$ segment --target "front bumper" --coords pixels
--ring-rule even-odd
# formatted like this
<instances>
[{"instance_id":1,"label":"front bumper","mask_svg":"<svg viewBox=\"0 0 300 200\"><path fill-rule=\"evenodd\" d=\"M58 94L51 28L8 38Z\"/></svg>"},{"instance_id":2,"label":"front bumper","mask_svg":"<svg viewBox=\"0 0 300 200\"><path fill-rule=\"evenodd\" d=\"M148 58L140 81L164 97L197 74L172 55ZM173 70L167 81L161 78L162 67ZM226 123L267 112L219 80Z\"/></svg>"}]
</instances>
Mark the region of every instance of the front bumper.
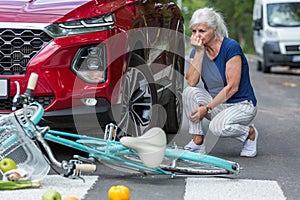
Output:
<instances>
[{"instance_id":1,"label":"front bumper","mask_svg":"<svg viewBox=\"0 0 300 200\"><path fill-rule=\"evenodd\" d=\"M43 125L49 125L53 128L81 128L93 128L102 127L111 122L112 122L111 111L111 106L109 102L104 98L97 98L97 105L93 106L81 106L70 108L65 109L46 112L44 114L43 121L40 123Z\"/></svg>"},{"instance_id":2,"label":"front bumper","mask_svg":"<svg viewBox=\"0 0 300 200\"><path fill-rule=\"evenodd\" d=\"M299 52L287 53L282 53L282 51L280 48L279 42L266 42L263 48L264 54L264 65L268 67L274 66L278 66L283 65L283 66L300 67L300 49ZM289 48L287 46L283 46L284 50L285 50Z\"/></svg>"}]
</instances>

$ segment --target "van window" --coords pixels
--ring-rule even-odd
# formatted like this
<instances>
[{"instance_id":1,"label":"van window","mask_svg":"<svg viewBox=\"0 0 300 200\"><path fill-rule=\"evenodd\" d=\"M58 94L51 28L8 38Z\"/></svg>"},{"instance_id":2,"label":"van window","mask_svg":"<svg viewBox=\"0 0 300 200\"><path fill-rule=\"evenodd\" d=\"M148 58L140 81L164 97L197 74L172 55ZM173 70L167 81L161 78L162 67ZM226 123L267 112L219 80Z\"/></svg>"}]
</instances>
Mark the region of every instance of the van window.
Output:
<instances>
[{"instance_id":1,"label":"van window","mask_svg":"<svg viewBox=\"0 0 300 200\"><path fill-rule=\"evenodd\" d=\"M289 3L276 3L268 4L267 7L268 24L273 27L293 27L300 26L300 2L291 2Z\"/></svg>"}]
</instances>

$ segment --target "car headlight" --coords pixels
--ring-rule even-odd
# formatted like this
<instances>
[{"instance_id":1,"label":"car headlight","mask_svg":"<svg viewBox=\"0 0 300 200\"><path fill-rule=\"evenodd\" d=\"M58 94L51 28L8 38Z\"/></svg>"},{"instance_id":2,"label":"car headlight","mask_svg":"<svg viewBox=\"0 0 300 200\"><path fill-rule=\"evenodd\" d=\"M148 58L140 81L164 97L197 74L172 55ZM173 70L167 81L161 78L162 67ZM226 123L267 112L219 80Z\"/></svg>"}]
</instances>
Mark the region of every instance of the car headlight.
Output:
<instances>
[{"instance_id":1,"label":"car headlight","mask_svg":"<svg viewBox=\"0 0 300 200\"><path fill-rule=\"evenodd\" d=\"M111 29L115 25L115 21L113 13L110 13L105 15L89 18L83 19L70 21L61 23L48 25L45 29L53 38L62 37L86 33L101 31Z\"/></svg>"},{"instance_id":2,"label":"car headlight","mask_svg":"<svg viewBox=\"0 0 300 200\"><path fill-rule=\"evenodd\" d=\"M82 47L78 50L72 62L71 66L71 70L80 78L85 81L89 83L96 83L94 84L106 82L107 76L107 52L105 44L99 44L97 45L93 44L95 45L90 45Z\"/></svg>"},{"instance_id":3,"label":"car headlight","mask_svg":"<svg viewBox=\"0 0 300 200\"><path fill-rule=\"evenodd\" d=\"M267 37L274 39L276 39L278 36L276 31L275 30L271 30L267 29L266 32Z\"/></svg>"}]
</instances>

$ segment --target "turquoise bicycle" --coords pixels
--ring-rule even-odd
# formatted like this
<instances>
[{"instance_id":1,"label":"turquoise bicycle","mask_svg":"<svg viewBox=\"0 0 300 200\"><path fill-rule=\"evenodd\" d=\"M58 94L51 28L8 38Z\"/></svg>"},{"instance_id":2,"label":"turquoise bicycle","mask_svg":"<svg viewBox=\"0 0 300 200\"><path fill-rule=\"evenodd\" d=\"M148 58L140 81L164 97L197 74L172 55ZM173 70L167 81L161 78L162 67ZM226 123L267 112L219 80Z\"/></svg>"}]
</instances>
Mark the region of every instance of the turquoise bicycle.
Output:
<instances>
[{"instance_id":1,"label":"turquoise bicycle","mask_svg":"<svg viewBox=\"0 0 300 200\"><path fill-rule=\"evenodd\" d=\"M238 174L240 169L239 164L228 160L209 155L192 152L176 147L167 146L166 135L162 128L154 127L145 132L142 136L136 137L123 136L118 142L116 135L118 127L113 124L107 124L103 138L94 137L86 135L81 135L74 133L52 130L47 126L41 128L38 124L42 118L44 111L42 106L36 102L32 102L31 95L36 83L37 77L29 80L27 92L23 95L19 95L18 102L24 107L15 111L9 115L0 118L0 158L9 157L13 159L21 166L30 168L30 175L35 178L47 175L50 169L49 165L54 165L66 171L63 176L70 177L80 177L82 171L92 172L96 170L95 165L97 161L128 170L146 174L150 173L168 175L172 177L176 176L197 175ZM48 141L78 150L85 153L86 157L75 155L73 160L59 162L55 157L48 143Z\"/></svg>"}]
</instances>

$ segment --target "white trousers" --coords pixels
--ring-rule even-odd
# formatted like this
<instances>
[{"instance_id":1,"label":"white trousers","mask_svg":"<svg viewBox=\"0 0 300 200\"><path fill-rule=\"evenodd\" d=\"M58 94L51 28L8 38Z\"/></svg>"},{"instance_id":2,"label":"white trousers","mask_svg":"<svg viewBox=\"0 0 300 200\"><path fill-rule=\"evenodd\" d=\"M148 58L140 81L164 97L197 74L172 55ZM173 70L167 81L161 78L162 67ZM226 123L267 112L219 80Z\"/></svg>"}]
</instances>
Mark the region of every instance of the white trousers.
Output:
<instances>
[{"instance_id":1,"label":"white trousers","mask_svg":"<svg viewBox=\"0 0 300 200\"><path fill-rule=\"evenodd\" d=\"M256 115L257 109L251 101L244 101L236 103L225 103L217 106L213 109L211 113L205 116L210 122L208 131L211 131L212 134L218 137L231 137L243 142L247 139L249 131L249 126L252 121ZM189 130L189 134L204 135L202 121L198 122L193 122L189 120L189 115L198 107L202 105L207 105L213 99L210 95L204 88L192 87L189 86L184 89L183 94L183 107L186 115L188 119Z\"/></svg>"}]
</instances>

